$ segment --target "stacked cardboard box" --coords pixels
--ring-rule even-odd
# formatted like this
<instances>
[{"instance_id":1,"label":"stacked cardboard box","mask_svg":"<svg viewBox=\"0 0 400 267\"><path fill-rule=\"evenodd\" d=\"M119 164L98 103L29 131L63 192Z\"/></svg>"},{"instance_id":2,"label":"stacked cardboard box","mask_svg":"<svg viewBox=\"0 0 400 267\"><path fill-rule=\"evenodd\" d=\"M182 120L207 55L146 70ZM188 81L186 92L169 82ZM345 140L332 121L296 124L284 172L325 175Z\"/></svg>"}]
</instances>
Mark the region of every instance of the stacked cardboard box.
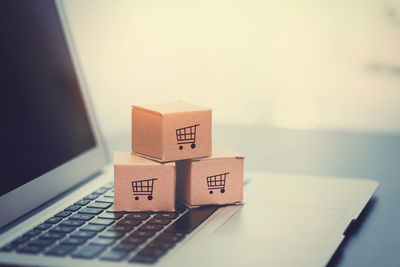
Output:
<instances>
[{"instance_id":1,"label":"stacked cardboard box","mask_svg":"<svg viewBox=\"0 0 400 267\"><path fill-rule=\"evenodd\" d=\"M212 109L177 101L164 104L132 107L132 152L114 152L114 183L115 191L114 210L119 211L174 211L176 200L183 202L189 206L207 205L216 204L220 205L241 203L243 196L243 175L244 157L225 149L212 149Z\"/></svg>"}]
</instances>

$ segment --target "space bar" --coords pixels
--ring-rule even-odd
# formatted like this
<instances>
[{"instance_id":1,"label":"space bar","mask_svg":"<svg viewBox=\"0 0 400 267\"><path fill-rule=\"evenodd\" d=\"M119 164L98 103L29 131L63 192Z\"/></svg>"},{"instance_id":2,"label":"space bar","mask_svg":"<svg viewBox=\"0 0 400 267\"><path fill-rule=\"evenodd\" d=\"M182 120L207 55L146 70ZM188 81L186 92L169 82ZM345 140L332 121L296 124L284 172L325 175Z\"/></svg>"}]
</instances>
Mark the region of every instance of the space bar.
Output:
<instances>
[{"instance_id":1,"label":"space bar","mask_svg":"<svg viewBox=\"0 0 400 267\"><path fill-rule=\"evenodd\" d=\"M218 207L212 206L204 206L206 207L202 207L191 209L166 229L166 232L173 232L178 233L176 232L188 234L190 233L203 222L218 209Z\"/></svg>"}]
</instances>

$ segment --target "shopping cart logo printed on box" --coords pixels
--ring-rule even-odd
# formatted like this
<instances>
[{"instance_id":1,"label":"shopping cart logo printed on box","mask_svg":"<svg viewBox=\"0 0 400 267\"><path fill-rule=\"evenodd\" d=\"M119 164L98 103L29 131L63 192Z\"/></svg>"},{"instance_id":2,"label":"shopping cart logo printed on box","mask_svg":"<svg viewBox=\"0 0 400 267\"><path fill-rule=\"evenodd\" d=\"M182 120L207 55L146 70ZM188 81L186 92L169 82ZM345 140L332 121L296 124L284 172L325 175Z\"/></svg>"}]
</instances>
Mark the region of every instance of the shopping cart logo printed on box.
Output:
<instances>
[{"instance_id":1,"label":"shopping cart logo printed on box","mask_svg":"<svg viewBox=\"0 0 400 267\"><path fill-rule=\"evenodd\" d=\"M152 194L153 196L154 181L159 179L157 178L152 178L148 179L140 180L136 181L132 181L132 185L133 195L135 196L135 200L139 200L139 196L144 195L145 197L146 195L148 200L152 200L153 198Z\"/></svg>"},{"instance_id":2,"label":"shopping cart logo printed on box","mask_svg":"<svg viewBox=\"0 0 400 267\"><path fill-rule=\"evenodd\" d=\"M201 124L197 124L193 125L177 129L176 128L176 132L177 144L179 145L179 149L182 150L183 150L183 144L191 144L191 148L194 149L196 146L195 142L196 140L196 131L197 127Z\"/></svg>"},{"instance_id":3,"label":"shopping cart logo printed on box","mask_svg":"<svg viewBox=\"0 0 400 267\"><path fill-rule=\"evenodd\" d=\"M223 192L224 194L225 190L226 177L229 172L225 172L225 173L218 174L206 177L207 181L208 191L209 189L209 194L213 194L213 190L218 189L219 189L222 194Z\"/></svg>"}]
</instances>

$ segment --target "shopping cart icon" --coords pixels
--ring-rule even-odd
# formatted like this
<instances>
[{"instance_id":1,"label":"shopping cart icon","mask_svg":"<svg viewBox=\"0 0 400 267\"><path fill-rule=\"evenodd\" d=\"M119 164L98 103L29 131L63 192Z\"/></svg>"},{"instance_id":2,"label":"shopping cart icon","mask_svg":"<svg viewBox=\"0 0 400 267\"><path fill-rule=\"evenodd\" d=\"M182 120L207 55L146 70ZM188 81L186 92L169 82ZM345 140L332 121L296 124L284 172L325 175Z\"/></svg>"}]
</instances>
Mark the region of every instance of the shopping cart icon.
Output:
<instances>
[{"instance_id":1,"label":"shopping cart icon","mask_svg":"<svg viewBox=\"0 0 400 267\"><path fill-rule=\"evenodd\" d=\"M135 200L139 200L139 196L142 195L147 196L148 201L153 199L152 193L153 195L153 191L154 181L159 179L157 178L150 178L152 179L148 179L136 181L132 181L132 185L133 195L135 196Z\"/></svg>"},{"instance_id":2,"label":"shopping cart icon","mask_svg":"<svg viewBox=\"0 0 400 267\"><path fill-rule=\"evenodd\" d=\"M191 147L193 150L196 146L195 142L196 138L196 128L201 124L196 124L194 125L185 127L177 129L176 128L176 132L177 144L179 145L179 149L182 150L183 150L183 144L191 144Z\"/></svg>"},{"instance_id":3,"label":"shopping cart icon","mask_svg":"<svg viewBox=\"0 0 400 267\"><path fill-rule=\"evenodd\" d=\"M228 172L224 173L206 177L207 178L207 184L209 192L209 194L213 194L213 190L218 189L219 189L221 193L225 193L225 189L226 175L230 173Z\"/></svg>"}]
</instances>

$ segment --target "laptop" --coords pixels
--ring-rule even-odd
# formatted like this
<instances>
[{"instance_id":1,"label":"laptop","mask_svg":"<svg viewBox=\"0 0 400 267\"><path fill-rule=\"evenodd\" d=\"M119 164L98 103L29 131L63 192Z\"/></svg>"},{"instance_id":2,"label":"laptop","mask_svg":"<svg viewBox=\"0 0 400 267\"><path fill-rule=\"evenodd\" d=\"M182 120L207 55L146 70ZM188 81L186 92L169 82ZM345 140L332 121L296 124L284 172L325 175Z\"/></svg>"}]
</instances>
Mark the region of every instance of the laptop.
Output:
<instances>
[{"instance_id":1,"label":"laptop","mask_svg":"<svg viewBox=\"0 0 400 267\"><path fill-rule=\"evenodd\" d=\"M102 136L98 126L68 25L62 1L7 0L0 3L1 61L0 85L7 98L5 109L9 115L3 127L3 160L6 159L0 187L0 264L52 266L119 266L123 265L162 266L267 266L321 266L326 265L344 238L352 222L356 220L378 186L377 181L346 178L291 175L245 171L244 205L234 206L207 206L191 209L177 202L176 212L114 212L113 207L113 167L110 163Z\"/></svg>"}]
</instances>

